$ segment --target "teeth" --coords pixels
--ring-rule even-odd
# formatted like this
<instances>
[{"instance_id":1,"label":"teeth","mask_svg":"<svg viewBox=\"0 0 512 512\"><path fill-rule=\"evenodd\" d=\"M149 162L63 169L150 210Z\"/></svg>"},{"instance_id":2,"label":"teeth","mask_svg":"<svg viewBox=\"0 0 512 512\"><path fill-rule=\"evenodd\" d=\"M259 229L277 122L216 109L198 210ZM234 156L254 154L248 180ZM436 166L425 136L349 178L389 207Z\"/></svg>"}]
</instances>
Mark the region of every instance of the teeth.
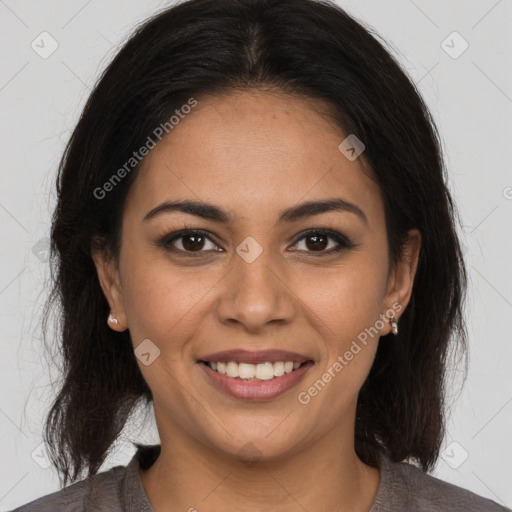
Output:
<instances>
[{"instance_id":1,"label":"teeth","mask_svg":"<svg viewBox=\"0 0 512 512\"><path fill-rule=\"evenodd\" d=\"M231 361L227 362L213 362L207 363L211 368L219 373L234 378L238 378L248 380L270 380L275 377L279 377L298 369L301 365L301 363L290 361L279 361L274 363L268 362L258 364L240 363Z\"/></svg>"},{"instance_id":2,"label":"teeth","mask_svg":"<svg viewBox=\"0 0 512 512\"><path fill-rule=\"evenodd\" d=\"M238 365L238 376L242 379L250 379L255 377L256 372L255 365L252 364L240 363Z\"/></svg>"},{"instance_id":3,"label":"teeth","mask_svg":"<svg viewBox=\"0 0 512 512\"><path fill-rule=\"evenodd\" d=\"M274 371L273 364L269 362L265 362L265 363L258 364L256 367L255 378L259 379L260 380L270 380L274 378Z\"/></svg>"},{"instance_id":4,"label":"teeth","mask_svg":"<svg viewBox=\"0 0 512 512\"><path fill-rule=\"evenodd\" d=\"M230 377L238 377L238 364L234 362L228 362L227 364L226 371L226 375Z\"/></svg>"},{"instance_id":5,"label":"teeth","mask_svg":"<svg viewBox=\"0 0 512 512\"><path fill-rule=\"evenodd\" d=\"M283 362L277 362L275 363L274 364L274 375L276 376L280 376L284 375L285 371L285 363Z\"/></svg>"}]
</instances>

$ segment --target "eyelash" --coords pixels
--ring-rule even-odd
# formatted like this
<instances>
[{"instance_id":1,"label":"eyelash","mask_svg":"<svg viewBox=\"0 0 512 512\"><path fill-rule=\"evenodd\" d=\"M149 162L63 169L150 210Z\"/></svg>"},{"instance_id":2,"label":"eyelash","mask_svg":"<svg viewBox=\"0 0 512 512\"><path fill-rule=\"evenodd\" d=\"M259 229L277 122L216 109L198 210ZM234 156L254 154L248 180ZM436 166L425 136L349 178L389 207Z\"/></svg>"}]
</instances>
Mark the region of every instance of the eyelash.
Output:
<instances>
[{"instance_id":1,"label":"eyelash","mask_svg":"<svg viewBox=\"0 0 512 512\"><path fill-rule=\"evenodd\" d=\"M336 242L338 246L327 251L323 250L319 251L315 254L316 251L306 251L315 257L319 257L336 254L345 249L351 249L358 245L351 242L347 237L336 231L329 229L318 229L311 229L304 232L297 238L293 245L297 245L303 239L315 235L326 236ZM158 243L167 251L184 254L191 257L201 257L205 251L186 251L173 247L171 243L183 237L196 235L203 236L217 246L217 243L210 237L208 232L198 229L185 229L167 235Z\"/></svg>"}]
</instances>

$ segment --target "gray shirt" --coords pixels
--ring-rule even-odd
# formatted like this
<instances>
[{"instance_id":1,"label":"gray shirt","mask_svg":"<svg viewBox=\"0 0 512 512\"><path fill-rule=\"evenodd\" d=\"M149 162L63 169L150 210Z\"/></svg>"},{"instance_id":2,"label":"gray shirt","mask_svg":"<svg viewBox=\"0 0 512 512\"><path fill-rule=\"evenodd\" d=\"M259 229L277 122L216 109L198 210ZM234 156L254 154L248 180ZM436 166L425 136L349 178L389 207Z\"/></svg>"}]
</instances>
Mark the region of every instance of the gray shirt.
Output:
<instances>
[{"instance_id":1,"label":"gray shirt","mask_svg":"<svg viewBox=\"0 0 512 512\"><path fill-rule=\"evenodd\" d=\"M154 512L145 492L138 474L139 466L146 469L155 461L160 452L160 445L140 447L127 466L117 466L107 471L102 472L24 505L10 512L144 512ZM381 457L381 478L375 498L369 512L512 512L511 510L462 488L443 481L425 473L415 466L404 462L394 463L385 457ZM201 508L199 503L194 506L199 512Z\"/></svg>"}]
</instances>

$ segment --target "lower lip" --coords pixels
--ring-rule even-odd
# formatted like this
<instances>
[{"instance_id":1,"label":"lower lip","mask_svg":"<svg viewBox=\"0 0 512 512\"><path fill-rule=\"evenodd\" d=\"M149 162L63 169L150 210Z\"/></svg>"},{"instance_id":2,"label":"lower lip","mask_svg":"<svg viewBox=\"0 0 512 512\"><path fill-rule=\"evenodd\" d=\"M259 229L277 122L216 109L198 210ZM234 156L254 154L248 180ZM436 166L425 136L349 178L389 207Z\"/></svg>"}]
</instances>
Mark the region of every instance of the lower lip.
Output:
<instances>
[{"instance_id":1,"label":"lower lip","mask_svg":"<svg viewBox=\"0 0 512 512\"><path fill-rule=\"evenodd\" d=\"M213 383L230 395L236 398L247 400L268 400L278 397L297 384L308 370L314 363L308 361L297 369L280 377L275 377L271 380L263 381L246 381L220 374L212 369L205 363L199 363L200 366Z\"/></svg>"}]
</instances>

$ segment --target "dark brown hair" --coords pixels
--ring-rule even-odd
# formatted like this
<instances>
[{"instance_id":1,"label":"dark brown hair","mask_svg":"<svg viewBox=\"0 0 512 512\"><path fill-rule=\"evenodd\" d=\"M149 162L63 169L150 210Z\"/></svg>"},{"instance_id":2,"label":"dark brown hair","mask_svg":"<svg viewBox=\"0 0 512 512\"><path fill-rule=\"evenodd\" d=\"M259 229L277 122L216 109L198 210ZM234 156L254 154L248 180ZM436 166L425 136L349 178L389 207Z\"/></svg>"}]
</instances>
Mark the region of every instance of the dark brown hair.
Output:
<instances>
[{"instance_id":1,"label":"dark brown hair","mask_svg":"<svg viewBox=\"0 0 512 512\"><path fill-rule=\"evenodd\" d=\"M278 91L327 102L344 134L355 134L367 146L363 156L383 194L391 264L399 261L406 231L415 227L422 233L422 247L410 303L401 316L399 336L387 335L380 340L374 364L358 396L355 450L362 461L375 467L379 450L395 461L416 461L426 471L437 461L445 423L444 399L447 356L452 345L465 349L467 335L462 311L466 285L466 271L456 229L457 213L446 184L446 175L437 128L415 85L375 34L332 2L309 0L189 0L161 12L139 26L101 75L88 100L61 159L57 183L58 200L51 230L51 257L53 289L46 308L58 307L62 382L45 424L45 437L52 461L64 483L97 473L135 406L152 402L152 395L139 370L128 331L117 334L105 322L110 309L101 289L91 255L91 242L97 238L102 248L117 257L124 200L140 166L136 166L101 198L95 192L145 144L148 136L192 97L253 89Z\"/></svg>"}]
</instances>

